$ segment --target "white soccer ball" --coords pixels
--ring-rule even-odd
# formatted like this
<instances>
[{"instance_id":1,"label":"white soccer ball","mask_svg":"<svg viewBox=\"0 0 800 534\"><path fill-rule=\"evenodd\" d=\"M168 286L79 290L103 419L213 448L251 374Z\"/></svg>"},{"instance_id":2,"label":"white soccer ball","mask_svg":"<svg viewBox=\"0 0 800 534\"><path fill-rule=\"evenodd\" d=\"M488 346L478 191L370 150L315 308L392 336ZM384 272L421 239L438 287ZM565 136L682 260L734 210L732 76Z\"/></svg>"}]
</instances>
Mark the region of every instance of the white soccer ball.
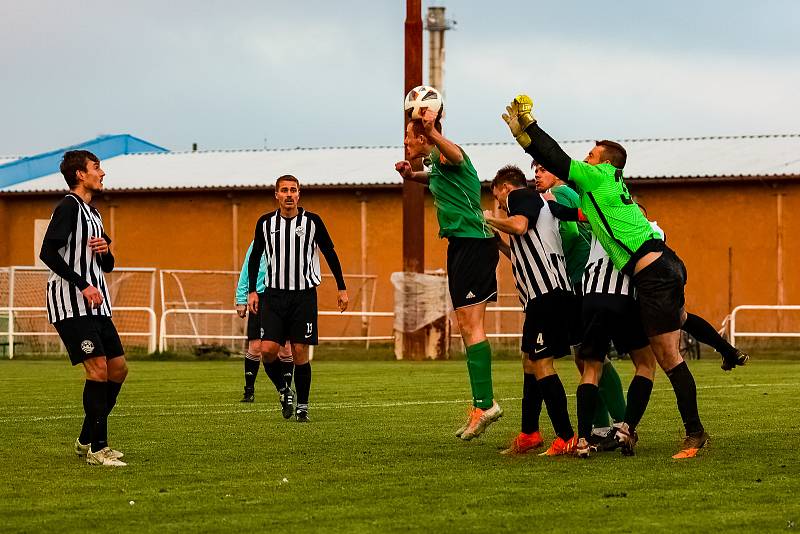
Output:
<instances>
[{"instance_id":1,"label":"white soccer ball","mask_svg":"<svg viewBox=\"0 0 800 534\"><path fill-rule=\"evenodd\" d=\"M417 86L408 93L405 98L404 107L406 114L410 120L421 119L423 114L426 109L430 109L438 113L440 120L444 115L444 106L442 96L435 88L428 86Z\"/></svg>"}]
</instances>

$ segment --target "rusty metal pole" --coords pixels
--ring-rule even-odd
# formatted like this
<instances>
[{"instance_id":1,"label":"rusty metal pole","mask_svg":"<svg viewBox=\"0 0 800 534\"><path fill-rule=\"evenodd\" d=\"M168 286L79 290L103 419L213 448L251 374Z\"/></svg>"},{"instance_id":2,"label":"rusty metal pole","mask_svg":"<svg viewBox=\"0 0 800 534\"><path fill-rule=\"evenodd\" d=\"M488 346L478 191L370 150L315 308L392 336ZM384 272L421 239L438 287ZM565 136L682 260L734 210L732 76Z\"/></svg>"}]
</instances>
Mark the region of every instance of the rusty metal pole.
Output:
<instances>
[{"instance_id":1,"label":"rusty metal pole","mask_svg":"<svg viewBox=\"0 0 800 534\"><path fill-rule=\"evenodd\" d=\"M415 182L406 180L403 184L403 272L424 273L424 186ZM423 30L421 0L406 0L405 38L405 73L403 97L413 88L422 84L422 34ZM425 329L411 333L404 333L402 353L404 359L412 359L416 360L425 358ZM422 170L422 160L411 161L414 170ZM404 112L404 136L408 120Z\"/></svg>"}]
</instances>

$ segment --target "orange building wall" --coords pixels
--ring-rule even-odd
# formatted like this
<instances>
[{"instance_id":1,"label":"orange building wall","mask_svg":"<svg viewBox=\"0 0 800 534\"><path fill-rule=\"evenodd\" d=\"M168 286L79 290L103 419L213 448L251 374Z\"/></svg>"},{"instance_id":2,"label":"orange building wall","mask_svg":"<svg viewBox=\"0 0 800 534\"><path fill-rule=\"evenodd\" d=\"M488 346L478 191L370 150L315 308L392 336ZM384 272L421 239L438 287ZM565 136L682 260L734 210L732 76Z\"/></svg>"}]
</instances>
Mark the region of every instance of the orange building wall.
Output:
<instances>
[{"instance_id":1,"label":"orange building wall","mask_svg":"<svg viewBox=\"0 0 800 534\"><path fill-rule=\"evenodd\" d=\"M682 257L688 269L687 308L717 325L737 304L775 304L777 300L777 228L776 193L783 193L783 263L785 304L800 304L800 283L796 269L800 254L800 184L785 182L774 189L769 183L709 184L662 184L644 185L632 182L630 189L667 233L669 245ZM276 207L271 190L222 192L110 193L94 203L103 216L119 266L173 269L238 269L253 234L255 223L261 214ZM361 200L365 198L367 210L367 272L378 275L375 310L392 310L394 300L389 275L402 266L402 195L400 189L303 189L300 205L323 216L346 274L361 272ZM60 195L4 195L0 200L0 265L33 265L34 218L47 219ZM434 207L428 195L425 208L425 269L445 269L446 240L439 240ZM502 257L498 280L502 305L516 305L515 291L508 260ZM320 292L321 309L335 308L334 283L326 282ZM518 317L506 316L489 320L489 328L499 322L518 328ZM488 192L484 190L483 207L490 210L494 204ZM233 235L233 203L238 204L237 233ZM800 313L782 318L790 324L800 325ZM377 320L373 325L386 332L391 320ZM239 252L234 266L234 241ZM729 269L729 246L732 251L732 269ZM323 260L323 272L329 272Z\"/></svg>"}]
</instances>

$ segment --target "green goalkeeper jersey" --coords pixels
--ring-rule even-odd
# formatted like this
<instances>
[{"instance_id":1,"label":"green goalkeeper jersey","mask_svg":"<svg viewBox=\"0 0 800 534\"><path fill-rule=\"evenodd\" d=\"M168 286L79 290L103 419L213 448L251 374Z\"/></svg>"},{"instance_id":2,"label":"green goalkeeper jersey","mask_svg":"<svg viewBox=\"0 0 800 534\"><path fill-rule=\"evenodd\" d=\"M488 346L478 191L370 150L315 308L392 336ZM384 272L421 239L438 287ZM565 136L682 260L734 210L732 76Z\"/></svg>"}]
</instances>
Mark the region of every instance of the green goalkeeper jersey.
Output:
<instances>
[{"instance_id":1,"label":"green goalkeeper jersey","mask_svg":"<svg viewBox=\"0 0 800 534\"><path fill-rule=\"evenodd\" d=\"M631 197L623 180L622 171L607 163L592 165L576 160L571 160L569 170L569 178L580 188L581 208L590 223L592 231L609 256L615 267L621 271L628 265L627 273L632 271L631 259L641 257L640 247L648 241L659 240L663 243L663 237L652 228ZM653 247L652 250L661 250L662 247Z\"/></svg>"},{"instance_id":2,"label":"green goalkeeper jersey","mask_svg":"<svg viewBox=\"0 0 800 534\"><path fill-rule=\"evenodd\" d=\"M456 237L485 238L493 238L494 234L485 220L481 206L481 184L476 171L469 158L462 148L463 162L458 165L447 162L436 148L431 154L431 166L429 172L429 188L433 196L440 228L439 236L443 238Z\"/></svg>"},{"instance_id":3,"label":"green goalkeeper jersey","mask_svg":"<svg viewBox=\"0 0 800 534\"><path fill-rule=\"evenodd\" d=\"M574 287L580 285L589 254L591 239L591 232L584 223L577 223L573 221L559 221L559 229L569 277ZM558 203L573 208L580 207L580 197L569 185L561 185L549 189Z\"/></svg>"}]
</instances>

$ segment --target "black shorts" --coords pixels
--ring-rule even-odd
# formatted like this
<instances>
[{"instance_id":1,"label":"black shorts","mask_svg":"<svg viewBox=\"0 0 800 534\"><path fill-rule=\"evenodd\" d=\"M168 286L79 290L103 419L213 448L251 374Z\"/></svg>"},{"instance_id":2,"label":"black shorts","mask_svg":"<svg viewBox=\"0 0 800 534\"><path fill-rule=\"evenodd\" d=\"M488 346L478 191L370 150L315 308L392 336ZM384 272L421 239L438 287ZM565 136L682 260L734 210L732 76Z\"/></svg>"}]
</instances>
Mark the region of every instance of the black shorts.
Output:
<instances>
[{"instance_id":1,"label":"black shorts","mask_svg":"<svg viewBox=\"0 0 800 534\"><path fill-rule=\"evenodd\" d=\"M85 360L93 357L104 356L108 359L124 356L124 352L120 338L111 318L104 316L82 316L64 319L53 324L67 350L72 366L80 364Z\"/></svg>"},{"instance_id":2,"label":"black shorts","mask_svg":"<svg viewBox=\"0 0 800 534\"><path fill-rule=\"evenodd\" d=\"M684 264L676 254L666 246L660 257L632 277L633 283L636 288L642 322L646 334L652 337L660 334L681 330L682 316L685 303L684 288L687 278L687 274Z\"/></svg>"},{"instance_id":3,"label":"black shorts","mask_svg":"<svg viewBox=\"0 0 800 534\"><path fill-rule=\"evenodd\" d=\"M549 357L559 358L570 354L570 322L569 318L573 304L573 295L565 291L557 290L542 295L531 300L526 306L522 337L521 350L533 361Z\"/></svg>"},{"instance_id":4,"label":"black shorts","mask_svg":"<svg viewBox=\"0 0 800 534\"><path fill-rule=\"evenodd\" d=\"M642 326L639 310L636 302L631 296L591 293L583 296L583 322L584 326L582 342L577 356L584 360L603 361L608 353L609 342L613 342L618 353L622 354L645 347L650 343Z\"/></svg>"},{"instance_id":5,"label":"black shorts","mask_svg":"<svg viewBox=\"0 0 800 534\"><path fill-rule=\"evenodd\" d=\"M259 301L259 311L257 314L253 314L248 309L247 316L247 330L246 332L248 341L260 340L262 335L260 316L264 307L264 293L258 293Z\"/></svg>"},{"instance_id":6,"label":"black shorts","mask_svg":"<svg viewBox=\"0 0 800 534\"><path fill-rule=\"evenodd\" d=\"M447 268L449 292L454 310L484 302L497 300L497 289L496 270L499 259L499 250L495 238L472 238L450 237L447 250Z\"/></svg>"},{"instance_id":7,"label":"black shorts","mask_svg":"<svg viewBox=\"0 0 800 534\"><path fill-rule=\"evenodd\" d=\"M318 345L317 321L318 313L316 288L301 290L281 290L267 288L264 294L263 306L261 313L261 339L275 342L282 346L288 340L294 343L309 345Z\"/></svg>"}]
</instances>

